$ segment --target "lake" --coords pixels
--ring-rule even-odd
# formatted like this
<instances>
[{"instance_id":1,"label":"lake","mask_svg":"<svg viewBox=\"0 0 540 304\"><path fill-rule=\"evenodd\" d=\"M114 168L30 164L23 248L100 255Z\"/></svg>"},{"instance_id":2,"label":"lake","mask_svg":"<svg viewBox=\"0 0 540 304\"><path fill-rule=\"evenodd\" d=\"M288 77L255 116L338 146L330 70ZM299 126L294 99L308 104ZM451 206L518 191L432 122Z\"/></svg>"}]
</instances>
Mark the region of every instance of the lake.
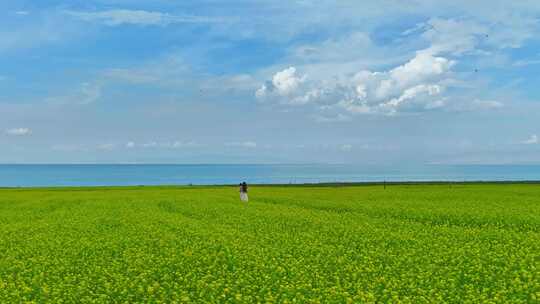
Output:
<instances>
[{"instance_id":1,"label":"lake","mask_svg":"<svg viewBox=\"0 0 540 304\"><path fill-rule=\"evenodd\" d=\"M401 166L346 165L213 165L93 165L0 165L0 187L74 186L119 186L142 185L190 185L237 184L241 181L264 184L287 184L335 182L424 181L540 181L540 165L435 165Z\"/></svg>"}]
</instances>

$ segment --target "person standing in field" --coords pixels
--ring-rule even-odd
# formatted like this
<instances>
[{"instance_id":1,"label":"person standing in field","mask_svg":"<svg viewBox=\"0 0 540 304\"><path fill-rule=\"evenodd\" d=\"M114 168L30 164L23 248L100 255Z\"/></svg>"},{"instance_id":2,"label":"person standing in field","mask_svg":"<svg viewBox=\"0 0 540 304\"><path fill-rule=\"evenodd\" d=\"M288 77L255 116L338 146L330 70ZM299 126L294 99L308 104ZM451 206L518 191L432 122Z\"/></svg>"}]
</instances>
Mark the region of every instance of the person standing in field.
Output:
<instances>
[{"instance_id":1,"label":"person standing in field","mask_svg":"<svg viewBox=\"0 0 540 304\"><path fill-rule=\"evenodd\" d=\"M239 186L240 196L241 201L246 202L247 204L248 200L248 186L246 182L242 182Z\"/></svg>"}]
</instances>

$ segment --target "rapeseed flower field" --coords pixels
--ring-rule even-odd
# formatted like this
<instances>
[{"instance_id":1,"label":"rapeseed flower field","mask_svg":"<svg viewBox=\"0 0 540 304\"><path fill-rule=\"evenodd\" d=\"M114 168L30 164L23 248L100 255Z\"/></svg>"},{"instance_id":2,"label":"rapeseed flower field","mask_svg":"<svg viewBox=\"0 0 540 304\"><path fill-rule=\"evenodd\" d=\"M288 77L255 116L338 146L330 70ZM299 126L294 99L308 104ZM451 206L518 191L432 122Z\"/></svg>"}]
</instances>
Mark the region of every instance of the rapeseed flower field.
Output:
<instances>
[{"instance_id":1,"label":"rapeseed flower field","mask_svg":"<svg viewBox=\"0 0 540 304\"><path fill-rule=\"evenodd\" d=\"M319 187L251 186L249 205L239 201L236 187L142 187L122 188L0 189L0 303L503 303L540 303L540 185L517 185L463 184L459 185L416 185Z\"/></svg>"}]
</instances>

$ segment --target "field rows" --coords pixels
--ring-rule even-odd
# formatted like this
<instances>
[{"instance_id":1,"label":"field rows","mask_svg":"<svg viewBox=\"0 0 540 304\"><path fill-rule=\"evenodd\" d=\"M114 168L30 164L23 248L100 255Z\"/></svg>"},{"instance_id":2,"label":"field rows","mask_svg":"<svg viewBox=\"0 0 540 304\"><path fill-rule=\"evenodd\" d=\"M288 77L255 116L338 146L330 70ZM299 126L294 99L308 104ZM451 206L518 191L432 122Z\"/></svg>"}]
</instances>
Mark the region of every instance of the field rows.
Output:
<instances>
[{"instance_id":1,"label":"field rows","mask_svg":"<svg viewBox=\"0 0 540 304\"><path fill-rule=\"evenodd\" d=\"M0 190L0 303L36 302L73 303L181 303L188 302L257 303L532 303L540 301L540 187L533 185L495 185L425 186L391 186L385 190L381 186L335 187L253 187L249 205L240 204L235 187L75 189Z\"/></svg>"}]
</instances>

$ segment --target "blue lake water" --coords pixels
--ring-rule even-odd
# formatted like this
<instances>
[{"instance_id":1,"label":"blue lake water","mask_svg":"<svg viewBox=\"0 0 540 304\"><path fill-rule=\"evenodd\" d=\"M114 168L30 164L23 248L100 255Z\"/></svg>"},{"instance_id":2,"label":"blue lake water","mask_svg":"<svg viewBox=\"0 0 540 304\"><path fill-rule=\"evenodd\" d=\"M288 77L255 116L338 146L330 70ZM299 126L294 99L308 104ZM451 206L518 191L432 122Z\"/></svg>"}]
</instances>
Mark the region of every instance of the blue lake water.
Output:
<instances>
[{"instance_id":1,"label":"blue lake water","mask_svg":"<svg viewBox=\"0 0 540 304\"><path fill-rule=\"evenodd\" d=\"M0 165L0 187L74 186L117 186L140 185L188 185L237 184L241 181L252 183L270 184L283 183L357 182L398 181L536 181L540 181L540 165L427 165L403 167L351 165Z\"/></svg>"}]
</instances>

